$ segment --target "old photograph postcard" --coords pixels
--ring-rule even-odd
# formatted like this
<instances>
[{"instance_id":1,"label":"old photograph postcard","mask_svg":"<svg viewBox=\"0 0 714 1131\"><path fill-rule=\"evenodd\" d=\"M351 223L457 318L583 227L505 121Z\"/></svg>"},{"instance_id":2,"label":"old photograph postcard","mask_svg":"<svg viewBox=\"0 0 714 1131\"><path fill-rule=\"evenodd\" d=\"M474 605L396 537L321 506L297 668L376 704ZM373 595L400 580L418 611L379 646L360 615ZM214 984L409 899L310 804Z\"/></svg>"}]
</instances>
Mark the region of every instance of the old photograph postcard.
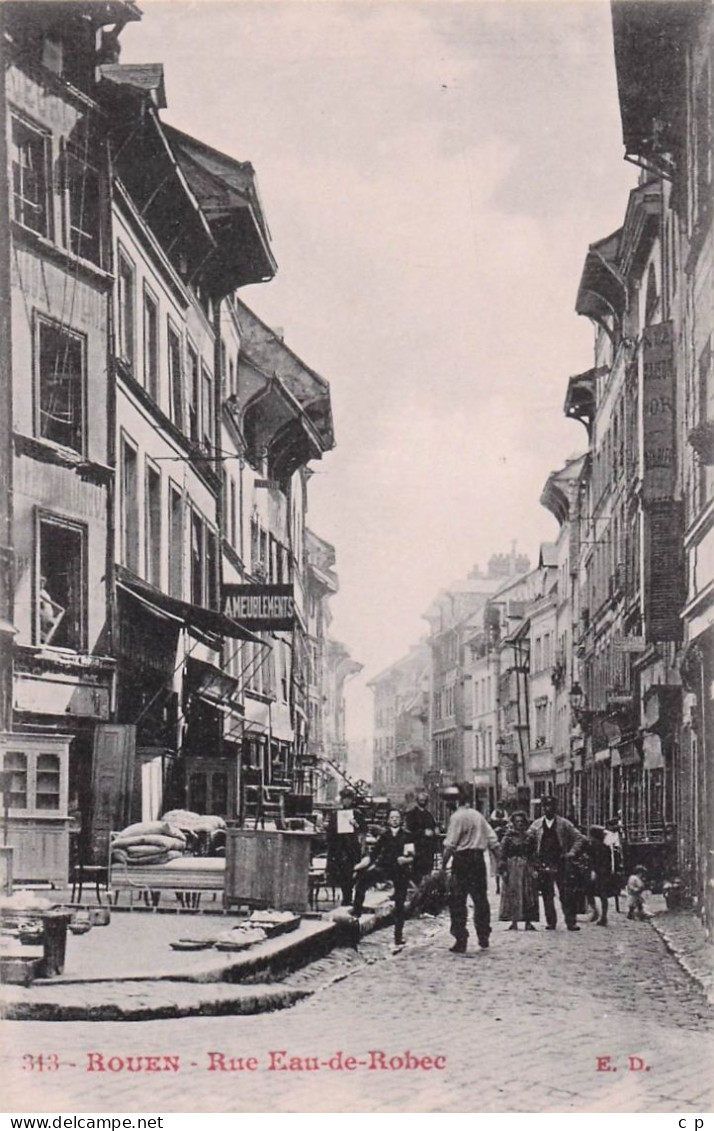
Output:
<instances>
[{"instance_id":1,"label":"old photograph postcard","mask_svg":"<svg viewBox=\"0 0 714 1131\"><path fill-rule=\"evenodd\" d=\"M44 1112L63 1127L167 1126L176 1113L675 1113L674 1131L702 1131L714 1097L714 366L712 0L3 0L0 216L0 1078L8 1128Z\"/></svg>"}]
</instances>

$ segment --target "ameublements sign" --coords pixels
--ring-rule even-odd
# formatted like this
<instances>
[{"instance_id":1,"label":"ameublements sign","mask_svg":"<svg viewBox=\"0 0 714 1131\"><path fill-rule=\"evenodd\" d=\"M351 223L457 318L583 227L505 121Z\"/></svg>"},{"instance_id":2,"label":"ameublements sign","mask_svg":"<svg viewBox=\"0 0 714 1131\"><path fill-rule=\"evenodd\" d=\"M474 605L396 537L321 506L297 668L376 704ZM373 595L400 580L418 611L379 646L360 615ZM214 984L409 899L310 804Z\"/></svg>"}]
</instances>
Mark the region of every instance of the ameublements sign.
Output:
<instances>
[{"instance_id":1,"label":"ameublements sign","mask_svg":"<svg viewBox=\"0 0 714 1131\"><path fill-rule=\"evenodd\" d=\"M293 585L253 585L225 584L222 590L222 606L224 615L238 622L253 631L268 630L288 631L293 629L295 612Z\"/></svg>"}]
</instances>

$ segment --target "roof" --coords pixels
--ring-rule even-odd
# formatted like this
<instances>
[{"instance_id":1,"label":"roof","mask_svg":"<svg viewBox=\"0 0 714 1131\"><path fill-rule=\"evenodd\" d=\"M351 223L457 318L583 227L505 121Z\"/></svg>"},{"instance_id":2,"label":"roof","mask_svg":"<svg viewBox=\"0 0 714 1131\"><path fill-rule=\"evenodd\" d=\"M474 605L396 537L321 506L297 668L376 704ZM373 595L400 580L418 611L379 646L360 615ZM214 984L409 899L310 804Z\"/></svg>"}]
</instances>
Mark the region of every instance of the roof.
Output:
<instances>
[{"instance_id":1,"label":"roof","mask_svg":"<svg viewBox=\"0 0 714 1131\"><path fill-rule=\"evenodd\" d=\"M413 666L417 670L421 664L425 670L428 669L429 662L427 646L424 642L418 645L413 646L410 652L384 669L377 675L367 682L367 687L372 687L381 682L398 671Z\"/></svg>"},{"instance_id":2,"label":"roof","mask_svg":"<svg viewBox=\"0 0 714 1131\"><path fill-rule=\"evenodd\" d=\"M103 64L98 69L100 79L108 81L116 85L129 87L151 98L157 108L165 108L167 104L164 83L164 72L162 64L120 64Z\"/></svg>"},{"instance_id":3,"label":"roof","mask_svg":"<svg viewBox=\"0 0 714 1131\"><path fill-rule=\"evenodd\" d=\"M688 24L707 8L697 0L614 0L611 5L615 62L623 138L627 154L654 159L665 159L662 167L667 167L669 155L675 155L683 143L682 118L684 111L683 87L685 74Z\"/></svg>"},{"instance_id":4,"label":"roof","mask_svg":"<svg viewBox=\"0 0 714 1131\"><path fill-rule=\"evenodd\" d=\"M312 369L284 343L281 337L269 327L243 302L236 300L235 307L241 339L241 353L263 373L279 380L295 399L307 416L319 439L323 452L332 449L335 444L329 382Z\"/></svg>"},{"instance_id":5,"label":"roof","mask_svg":"<svg viewBox=\"0 0 714 1131\"><path fill-rule=\"evenodd\" d=\"M570 515L569 485L580 477L587 455L584 454L573 459L569 460L563 468L551 472L547 479L540 497L540 503L552 513L561 526L567 521Z\"/></svg>"},{"instance_id":6,"label":"roof","mask_svg":"<svg viewBox=\"0 0 714 1131\"><path fill-rule=\"evenodd\" d=\"M224 293L243 285L265 281L275 275L277 266L270 247L270 235L259 198L254 167L250 162L238 160L218 151L166 123L164 128L184 174L196 195L214 233L219 239L219 257L213 271L218 273Z\"/></svg>"},{"instance_id":7,"label":"roof","mask_svg":"<svg viewBox=\"0 0 714 1131\"><path fill-rule=\"evenodd\" d=\"M576 300L575 311L600 323L605 317L613 316L619 319L623 316L626 303L626 287L618 268L618 254L621 228L606 237L590 245L585 260Z\"/></svg>"}]
</instances>

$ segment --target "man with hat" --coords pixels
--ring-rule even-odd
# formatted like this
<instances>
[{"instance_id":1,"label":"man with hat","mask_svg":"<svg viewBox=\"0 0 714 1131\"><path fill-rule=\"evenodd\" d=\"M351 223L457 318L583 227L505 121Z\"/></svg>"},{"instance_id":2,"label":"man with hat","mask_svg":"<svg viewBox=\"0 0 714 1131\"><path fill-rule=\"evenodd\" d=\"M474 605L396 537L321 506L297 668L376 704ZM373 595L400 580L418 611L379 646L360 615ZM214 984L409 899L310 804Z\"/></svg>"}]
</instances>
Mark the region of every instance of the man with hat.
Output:
<instances>
[{"instance_id":1,"label":"man with hat","mask_svg":"<svg viewBox=\"0 0 714 1131\"><path fill-rule=\"evenodd\" d=\"M353 875L354 869L362 857L360 835L363 830L363 823L354 808L356 797L354 789L346 784L340 792L340 811L334 811L329 815L326 833L327 850L326 883L332 887L341 889L343 906L351 906L354 880Z\"/></svg>"},{"instance_id":2,"label":"man with hat","mask_svg":"<svg viewBox=\"0 0 714 1131\"><path fill-rule=\"evenodd\" d=\"M556 930L557 916L554 902L556 885L568 931L577 931L575 895L571 878L567 872L575 856L584 849L586 839L570 821L557 814L557 800L552 795L541 798L543 815L532 823L529 833L535 843L535 860L539 876L539 884L544 906L547 930Z\"/></svg>"}]
</instances>

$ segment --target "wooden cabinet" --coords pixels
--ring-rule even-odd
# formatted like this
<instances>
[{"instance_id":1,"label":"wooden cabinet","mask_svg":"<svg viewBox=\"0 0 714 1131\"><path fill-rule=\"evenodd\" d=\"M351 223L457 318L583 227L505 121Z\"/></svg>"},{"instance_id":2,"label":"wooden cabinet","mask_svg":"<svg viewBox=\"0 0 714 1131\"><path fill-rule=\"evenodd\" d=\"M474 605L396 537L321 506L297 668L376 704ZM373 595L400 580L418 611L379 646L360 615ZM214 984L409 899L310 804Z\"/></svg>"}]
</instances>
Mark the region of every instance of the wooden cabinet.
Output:
<instances>
[{"instance_id":1,"label":"wooden cabinet","mask_svg":"<svg viewBox=\"0 0 714 1131\"><path fill-rule=\"evenodd\" d=\"M259 907L305 911L309 905L309 874L311 855L311 833L227 828L226 854L225 903L227 907L243 903Z\"/></svg>"},{"instance_id":2,"label":"wooden cabinet","mask_svg":"<svg viewBox=\"0 0 714 1131\"><path fill-rule=\"evenodd\" d=\"M1 783L6 792L0 794L0 807L3 817L3 838L8 845L13 847L13 872L15 882L30 881L46 881L61 885L67 883L69 864L68 776L70 735L1 734L0 739L0 768L3 774Z\"/></svg>"}]
</instances>

